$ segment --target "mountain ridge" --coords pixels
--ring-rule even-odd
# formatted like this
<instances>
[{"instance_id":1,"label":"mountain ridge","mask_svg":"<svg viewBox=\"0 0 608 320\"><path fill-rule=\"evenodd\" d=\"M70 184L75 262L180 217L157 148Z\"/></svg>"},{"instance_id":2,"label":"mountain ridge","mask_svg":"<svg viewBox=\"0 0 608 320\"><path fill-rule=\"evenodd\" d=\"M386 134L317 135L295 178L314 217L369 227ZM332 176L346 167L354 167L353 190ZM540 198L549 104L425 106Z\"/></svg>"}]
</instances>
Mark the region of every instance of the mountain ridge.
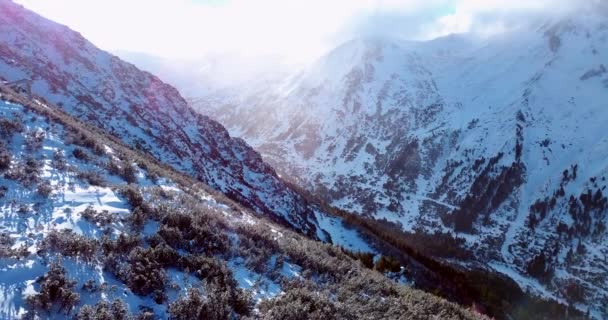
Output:
<instances>
[{"instance_id":1,"label":"mountain ridge","mask_svg":"<svg viewBox=\"0 0 608 320\"><path fill-rule=\"evenodd\" d=\"M136 67L98 49L79 34L36 15L9 1L1 1L0 6L2 37L0 52L2 77L12 81L27 78L34 80L33 91L49 100L64 106L72 114L91 122L141 149L149 151L156 157L182 170L190 172L213 187L246 205L315 237L314 216L311 209L300 196L288 188L276 175L273 169L262 161L259 155L241 140L231 138L225 129L218 123L193 111L175 88L164 83L150 73L139 71Z\"/></svg>"},{"instance_id":2,"label":"mountain ridge","mask_svg":"<svg viewBox=\"0 0 608 320\"><path fill-rule=\"evenodd\" d=\"M261 89L249 95L226 96L224 104L217 104L223 97L211 96L213 105L200 98L195 106L224 124L234 135L244 137L284 177L319 195L336 207L364 215L399 223L406 232L447 232L466 240L465 248L475 251L478 260L511 277L524 287L539 294L581 305L593 304L594 313L605 314L599 302L607 299L606 289L598 279L605 279L606 270L598 266L607 249L603 244L606 209L601 204L608 166L605 160L607 138L601 127L607 116L603 102L607 100L608 79L604 71L608 48L604 13L587 10L526 29L477 42L463 50L459 38L442 38L429 43L394 45L386 41L352 41L340 46L309 68L286 79L282 84ZM583 298L566 293L560 288L573 281L583 293ZM578 247L588 248L584 257L575 261L565 257ZM589 202L597 192L599 201Z\"/></svg>"}]
</instances>

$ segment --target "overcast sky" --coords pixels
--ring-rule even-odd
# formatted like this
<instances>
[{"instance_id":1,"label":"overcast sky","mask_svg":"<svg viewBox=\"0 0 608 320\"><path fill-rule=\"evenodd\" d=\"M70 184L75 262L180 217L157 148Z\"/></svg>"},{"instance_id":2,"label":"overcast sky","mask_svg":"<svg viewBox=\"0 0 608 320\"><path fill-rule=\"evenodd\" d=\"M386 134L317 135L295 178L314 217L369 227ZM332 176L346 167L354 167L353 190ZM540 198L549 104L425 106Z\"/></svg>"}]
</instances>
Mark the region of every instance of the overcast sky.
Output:
<instances>
[{"instance_id":1,"label":"overcast sky","mask_svg":"<svg viewBox=\"0 0 608 320\"><path fill-rule=\"evenodd\" d=\"M267 54L283 55L297 61L317 56L338 43L357 36L382 34L407 39L429 39L452 33L473 32L483 35L501 32L514 28L542 13L563 12L576 3L593 0L350 0L99 0L15 0L28 8L78 31L101 48L114 51L123 50L145 53L164 57L183 58L198 57L210 52L225 52L254 55Z\"/></svg>"}]
</instances>

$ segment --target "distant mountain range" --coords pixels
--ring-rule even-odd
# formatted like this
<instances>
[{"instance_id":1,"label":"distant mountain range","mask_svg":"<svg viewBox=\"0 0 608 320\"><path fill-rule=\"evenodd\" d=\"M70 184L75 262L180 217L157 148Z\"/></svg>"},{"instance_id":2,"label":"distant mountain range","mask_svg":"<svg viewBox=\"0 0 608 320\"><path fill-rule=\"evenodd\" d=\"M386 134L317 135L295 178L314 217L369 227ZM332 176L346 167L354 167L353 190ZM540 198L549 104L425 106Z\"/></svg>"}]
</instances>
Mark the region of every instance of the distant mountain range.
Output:
<instances>
[{"instance_id":1,"label":"distant mountain range","mask_svg":"<svg viewBox=\"0 0 608 320\"><path fill-rule=\"evenodd\" d=\"M404 231L419 234L447 233L465 242L462 247L475 253L475 261L507 275L532 292L577 305L590 305L599 314L606 314L608 272L605 263L608 252L606 228L607 218L608 135L604 125L608 120L608 15L604 4L598 3L594 9L577 12L564 17L548 19L529 28L484 39L466 35L454 35L426 42L410 42L381 37L359 38L339 46L307 68L268 85L252 83L192 98L192 106L226 126L232 135L241 137L261 153L283 178L301 186L339 208L362 215L398 223Z\"/></svg>"}]
</instances>

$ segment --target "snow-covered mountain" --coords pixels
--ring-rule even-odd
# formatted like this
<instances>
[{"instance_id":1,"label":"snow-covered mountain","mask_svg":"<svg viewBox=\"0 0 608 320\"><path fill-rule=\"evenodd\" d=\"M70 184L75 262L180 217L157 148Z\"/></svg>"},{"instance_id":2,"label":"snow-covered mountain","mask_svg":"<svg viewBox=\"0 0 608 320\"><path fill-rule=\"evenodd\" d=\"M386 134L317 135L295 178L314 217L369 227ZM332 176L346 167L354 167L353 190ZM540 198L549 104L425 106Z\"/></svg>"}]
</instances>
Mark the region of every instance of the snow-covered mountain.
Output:
<instances>
[{"instance_id":1,"label":"snow-covered mountain","mask_svg":"<svg viewBox=\"0 0 608 320\"><path fill-rule=\"evenodd\" d=\"M241 139L231 138L226 130L218 123L193 111L175 88L164 83L156 77L97 48L77 33L64 26L54 23L10 1L0 1L0 76L9 81L32 78L34 92L49 101L61 105L71 114L111 133L126 142L148 152L169 165L189 173L216 189L245 205L270 216L310 235L315 235L314 215L307 202L278 178L274 170L262 161L261 157Z\"/></svg>"},{"instance_id":2,"label":"snow-covered mountain","mask_svg":"<svg viewBox=\"0 0 608 320\"><path fill-rule=\"evenodd\" d=\"M194 107L225 125L233 135L243 138L258 151L283 177L322 197L338 208L399 223L406 232L422 233L449 232L465 240L465 247L473 251L477 261L507 275L532 292L585 308L589 306L597 317L608 316L607 222L608 122L608 13L605 4L598 2L593 7L544 21L534 26L480 40L468 35L455 35L426 42L408 42L384 38L355 39L338 47L308 68L286 79L278 85L243 88L238 95L199 97Z\"/></svg>"},{"instance_id":3,"label":"snow-covered mountain","mask_svg":"<svg viewBox=\"0 0 608 320\"><path fill-rule=\"evenodd\" d=\"M306 318L361 319L435 319L486 319L484 317L434 296L396 282L358 263L351 252L331 245L320 243L255 214L189 176L173 169L98 129L74 118L53 104L18 94L0 82L0 255L0 319L102 319L106 320L157 319L285 319L296 314ZM355 232L335 223L330 230L337 242L347 249L374 252ZM395 272L375 268L401 280L404 275L403 268Z\"/></svg>"}]
</instances>

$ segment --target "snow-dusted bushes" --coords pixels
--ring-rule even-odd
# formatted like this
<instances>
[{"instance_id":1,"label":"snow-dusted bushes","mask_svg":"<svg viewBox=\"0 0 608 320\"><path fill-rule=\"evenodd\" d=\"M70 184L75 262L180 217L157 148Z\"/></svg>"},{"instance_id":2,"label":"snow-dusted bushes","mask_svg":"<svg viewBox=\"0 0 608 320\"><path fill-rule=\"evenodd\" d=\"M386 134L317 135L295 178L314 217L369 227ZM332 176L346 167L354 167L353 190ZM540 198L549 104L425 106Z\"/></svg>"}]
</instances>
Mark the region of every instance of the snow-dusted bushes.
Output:
<instances>
[{"instance_id":1,"label":"snow-dusted bushes","mask_svg":"<svg viewBox=\"0 0 608 320\"><path fill-rule=\"evenodd\" d=\"M279 250L277 242L273 239L271 234L262 228L257 228L254 226L240 226L237 231L239 234L239 239L238 248L239 256L245 257L245 262L247 267L252 270L261 273L267 270L269 258Z\"/></svg>"},{"instance_id":2,"label":"snow-dusted bushes","mask_svg":"<svg viewBox=\"0 0 608 320\"><path fill-rule=\"evenodd\" d=\"M22 123L18 120L0 119L0 137L4 139L9 139L16 133L18 133L23 132L24 128Z\"/></svg>"},{"instance_id":3,"label":"snow-dusted bushes","mask_svg":"<svg viewBox=\"0 0 608 320\"><path fill-rule=\"evenodd\" d=\"M26 150L31 152L33 151L37 151L41 149L46 135L44 131L35 130L33 131L29 131L25 136L25 144Z\"/></svg>"},{"instance_id":4,"label":"snow-dusted bushes","mask_svg":"<svg viewBox=\"0 0 608 320\"><path fill-rule=\"evenodd\" d=\"M0 140L0 171L3 171L9 169L12 157L10 152L2 142Z\"/></svg>"},{"instance_id":5,"label":"snow-dusted bushes","mask_svg":"<svg viewBox=\"0 0 608 320\"><path fill-rule=\"evenodd\" d=\"M205 298L198 289L192 288L188 290L187 295L181 297L169 305L169 313L172 320L207 319L207 310L209 306L205 300Z\"/></svg>"},{"instance_id":6,"label":"snow-dusted bushes","mask_svg":"<svg viewBox=\"0 0 608 320\"><path fill-rule=\"evenodd\" d=\"M113 223L117 219L114 215L106 210L98 211L94 210L92 206L88 206L82 213L81 211L81 216L88 221L98 226L103 227Z\"/></svg>"},{"instance_id":7,"label":"snow-dusted bushes","mask_svg":"<svg viewBox=\"0 0 608 320\"><path fill-rule=\"evenodd\" d=\"M136 169L129 161L123 160L119 162L115 161L114 159L110 159L105 165L107 170L112 174L119 176L123 179L130 184L136 183L137 181L136 173L137 173ZM125 157L127 156L122 156Z\"/></svg>"},{"instance_id":8,"label":"snow-dusted bushes","mask_svg":"<svg viewBox=\"0 0 608 320\"><path fill-rule=\"evenodd\" d=\"M63 152L64 151L56 150L53 154L53 156L51 162L52 167L62 172L66 170L67 168L67 161Z\"/></svg>"},{"instance_id":9,"label":"snow-dusted bushes","mask_svg":"<svg viewBox=\"0 0 608 320\"><path fill-rule=\"evenodd\" d=\"M144 199L140 191L136 186L135 186L130 185L122 187L119 191L119 193L126 198L127 202L129 203L132 208L143 207L147 212L150 208L145 204Z\"/></svg>"},{"instance_id":10,"label":"snow-dusted bushes","mask_svg":"<svg viewBox=\"0 0 608 320\"><path fill-rule=\"evenodd\" d=\"M164 293L167 282L167 278L165 268L170 266L177 265L179 256L175 250L165 245L160 245L153 248L145 248L138 246L133 249L124 260L124 256L116 255L112 255L114 261L106 260L106 270L112 272L122 281L135 293L139 295L147 295L151 294L157 303L162 303L166 298Z\"/></svg>"},{"instance_id":11,"label":"snow-dusted bushes","mask_svg":"<svg viewBox=\"0 0 608 320\"><path fill-rule=\"evenodd\" d=\"M51 251L58 252L65 256L74 257L80 257L86 260L91 260L94 256L97 250L98 245L97 241L75 233L68 229L59 231L52 230L41 243L39 246L39 253L43 253L47 251Z\"/></svg>"},{"instance_id":12,"label":"snow-dusted bushes","mask_svg":"<svg viewBox=\"0 0 608 320\"><path fill-rule=\"evenodd\" d=\"M374 269L382 273L387 272L400 272L401 270L401 265L399 261L392 257L382 255L375 264Z\"/></svg>"},{"instance_id":13,"label":"snow-dusted bushes","mask_svg":"<svg viewBox=\"0 0 608 320\"><path fill-rule=\"evenodd\" d=\"M89 161L89 155L83 149L79 148L75 148L72 152L72 154L74 157L75 158L82 161L87 162Z\"/></svg>"},{"instance_id":14,"label":"snow-dusted bushes","mask_svg":"<svg viewBox=\"0 0 608 320\"><path fill-rule=\"evenodd\" d=\"M77 178L85 181L91 185L94 186L106 187L106 182L102 175L98 172L96 171L92 171L82 172L83 171L77 173Z\"/></svg>"},{"instance_id":15,"label":"snow-dusted bushes","mask_svg":"<svg viewBox=\"0 0 608 320\"><path fill-rule=\"evenodd\" d=\"M9 234L5 233L0 233L0 258L10 258L19 259L25 257L29 255L29 253L27 249L27 245L23 244L17 249L13 249L12 247L15 243L15 239L11 238Z\"/></svg>"},{"instance_id":16,"label":"snow-dusted bushes","mask_svg":"<svg viewBox=\"0 0 608 320\"><path fill-rule=\"evenodd\" d=\"M40 172L42 165L39 161L31 157L28 157L23 161L12 167L5 173L4 178L16 181L20 183L26 187L30 187L34 185L39 182L40 178Z\"/></svg>"},{"instance_id":17,"label":"snow-dusted bushes","mask_svg":"<svg viewBox=\"0 0 608 320\"><path fill-rule=\"evenodd\" d=\"M86 148L92 151L96 155L100 156L105 154L105 150L103 146L96 141L96 139L83 131L74 129L67 132L67 142L81 146Z\"/></svg>"},{"instance_id":18,"label":"snow-dusted bushes","mask_svg":"<svg viewBox=\"0 0 608 320\"><path fill-rule=\"evenodd\" d=\"M226 291L226 288L215 282L207 282L205 285L205 295L202 295L199 290L195 288L191 288L186 295L179 298L169 305L169 309L170 318L174 320L204 319L213 320L222 320L226 319L237 318L236 315L246 316L250 314L251 310L251 301L248 295L244 294L238 297L233 297L231 291Z\"/></svg>"},{"instance_id":19,"label":"snow-dusted bushes","mask_svg":"<svg viewBox=\"0 0 608 320\"><path fill-rule=\"evenodd\" d=\"M37 280L40 286L38 293L27 297L27 303L32 308L31 313L38 314L39 310L49 311L56 307L60 312L70 313L74 306L78 304L80 298L74 289L76 282L67 278L65 270L59 262L51 264L48 272Z\"/></svg>"},{"instance_id":20,"label":"snow-dusted bushes","mask_svg":"<svg viewBox=\"0 0 608 320\"><path fill-rule=\"evenodd\" d=\"M195 254L199 254L203 253L211 256L213 255L227 253L230 251L231 245L229 238L223 231L224 228L218 224L217 220L212 218L202 210L191 215L172 212L165 215L162 220L162 224L158 234L165 241L170 245L177 249L183 249Z\"/></svg>"},{"instance_id":21,"label":"snow-dusted bushes","mask_svg":"<svg viewBox=\"0 0 608 320\"><path fill-rule=\"evenodd\" d=\"M109 237L105 236L104 237L101 244L102 250L104 256L119 255L125 255L131 252L135 248L142 245L142 241L138 236L130 234L128 235L121 233L115 240L111 240Z\"/></svg>"},{"instance_id":22,"label":"snow-dusted bushes","mask_svg":"<svg viewBox=\"0 0 608 320\"><path fill-rule=\"evenodd\" d=\"M345 305L337 302L331 297L324 292L313 292L303 287L296 287L288 291L284 294L276 298L265 301L260 304L260 310L263 315L262 319L306 320L345 319L356 319L355 314Z\"/></svg>"},{"instance_id":23,"label":"snow-dusted bushes","mask_svg":"<svg viewBox=\"0 0 608 320\"><path fill-rule=\"evenodd\" d=\"M126 304L120 299L114 299L111 304L105 301L100 301L96 304L94 306L88 305L83 306L78 312L76 316L76 320L126 320L133 319L132 315L129 312Z\"/></svg>"},{"instance_id":24,"label":"snow-dusted bushes","mask_svg":"<svg viewBox=\"0 0 608 320\"><path fill-rule=\"evenodd\" d=\"M49 197L51 194L53 190L53 188L50 184L46 183L42 183L38 185L37 189L37 193L41 196L45 198Z\"/></svg>"},{"instance_id":25,"label":"snow-dusted bushes","mask_svg":"<svg viewBox=\"0 0 608 320\"><path fill-rule=\"evenodd\" d=\"M206 292L213 294L222 295L221 299L237 313L243 315L247 314L251 311L252 303L250 293L239 288L232 271L225 262L216 258L199 255L190 255L180 260L181 268L187 270L195 275L200 279L204 280L206 287ZM220 299L220 297L215 298Z\"/></svg>"}]
</instances>

